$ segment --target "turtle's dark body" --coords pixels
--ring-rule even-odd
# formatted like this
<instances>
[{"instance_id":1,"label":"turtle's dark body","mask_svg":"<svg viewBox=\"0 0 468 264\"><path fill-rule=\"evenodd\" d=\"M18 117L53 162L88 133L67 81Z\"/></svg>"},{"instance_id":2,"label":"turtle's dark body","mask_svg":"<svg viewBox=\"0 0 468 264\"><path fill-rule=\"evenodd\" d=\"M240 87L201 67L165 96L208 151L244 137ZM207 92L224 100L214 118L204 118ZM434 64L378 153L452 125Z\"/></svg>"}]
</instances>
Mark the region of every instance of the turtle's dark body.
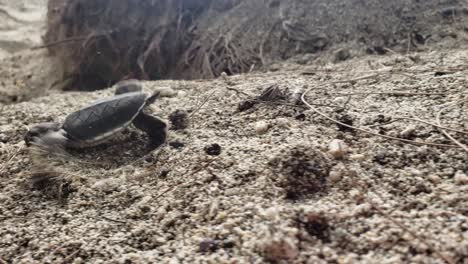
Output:
<instances>
[{"instance_id":1,"label":"turtle's dark body","mask_svg":"<svg viewBox=\"0 0 468 264\"><path fill-rule=\"evenodd\" d=\"M119 95L113 97L98 101L67 116L63 124L63 129L67 132L68 136L74 140L89 142L99 141L115 133L129 125L140 112L146 103L146 95L138 92L132 92Z\"/></svg>"},{"instance_id":2,"label":"turtle's dark body","mask_svg":"<svg viewBox=\"0 0 468 264\"><path fill-rule=\"evenodd\" d=\"M127 81L123 85L118 83L115 96L99 100L79 110L68 115L62 125L56 123L40 124L34 127L26 134L25 140L28 145L31 142L49 149L55 146L64 146L78 148L97 145L111 137L129 125L133 122L135 127L144 131L149 135L151 147L156 147L164 143L167 135L167 126L165 122L158 118L144 112L144 108L154 102L159 94L155 94L148 96L142 92L140 84L136 81Z\"/></svg>"}]
</instances>

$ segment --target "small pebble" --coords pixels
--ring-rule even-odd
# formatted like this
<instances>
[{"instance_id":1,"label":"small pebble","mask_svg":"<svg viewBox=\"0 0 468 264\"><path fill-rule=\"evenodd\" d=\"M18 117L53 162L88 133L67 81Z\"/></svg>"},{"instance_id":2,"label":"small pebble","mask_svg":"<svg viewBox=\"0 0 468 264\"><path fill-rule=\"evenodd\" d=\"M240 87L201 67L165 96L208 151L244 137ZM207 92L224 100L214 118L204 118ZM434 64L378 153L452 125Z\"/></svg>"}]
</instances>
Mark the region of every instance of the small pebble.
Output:
<instances>
[{"instance_id":1,"label":"small pebble","mask_svg":"<svg viewBox=\"0 0 468 264\"><path fill-rule=\"evenodd\" d=\"M431 175L429 176L428 177L429 181L430 181L435 184L439 183L441 182L441 178L437 175Z\"/></svg>"},{"instance_id":2,"label":"small pebble","mask_svg":"<svg viewBox=\"0 0 468 264\"><path fill-rule=\"evenodd\" d=\"M274 206L266 209L262 212L262 216L263 216L267 219L274 221L274 220L279 219L280 213L278 208Z\"/></svg>"},{"instance_id":3,"label":"small pebble","mask_svg":"<svg viewBox=\"0 0 468 264\"><path fill-rule=\"evenodd\" d=\"M350 156L350 159L353 160L358 161L362 161L366 159L366 156L363 154L354 154Z\"/></svg>"},{"instance_id":4,"label":"small pebble","mask_svg":"<svg viewBox=\"0 0 468 264\"><path fill-rule=\"evenodd\" d=\"M343 158L348 151L349 149L347 145L344 141L337 139L335 139L331 141L329 145L329 149L328 153L334 157L335 159L339 159Z\"/></svg>"},{"instance_id":5,"label":"small pebble","mask_svg":"<svg viewBox=\"0 0 468 264\"><path fill-rule=\"evenodd\" d=\"M215 143L205 147L204 149L206 153L207 154L212 156L216 156L221 154L221 146L219 144Z\"/></svg>"},{"instance_id":6,"label":"small pebble","mask_svg":"<svg viewBox=\"0 0 468 264\"><path fill-rule=\"evenodd\" d=\"M112 178L108 178L110 179L103 179L98 181L94 183L93 188L97 190L99 190L103 192L111 192L117 190L120 184L122 184L119 180Z\"/></svg>"},{"instance_id":7,"label":"small pebble","mask_svg":"<svg viewBox=\"0 0 468 264\"><path fill-rule=\"evenodd\" d=\"M264 134L268 131L269 127L269 124L267 122L263 121L260 121L255 124L255 130L257 134L262 135L260 134Z\"/></svg>"},{"instance_id":8,"label":"small pebble","mask_svg":"<svg viewBox=\"0 0 468 264\"><path fill-rule=\"evenodd\" d=\"M342 174L343 174L341 170L335 170L331 171L328 178L330 181L335 183L340 181L342 178Z\"/></svg>"},{"instance_id":9,"label":"small pebble","mask_svg":"<svg viewBox=\"0 0 468 264\"><path fill-rule=\"evenodd\" d=\"M160 93L159 96L162 97L173 97L177 96L178 92L173 89L169 87L160 87L155 89L155 92L159 92Z\"/></svg>"},{"instance_id":10,"label":"small pebble","mask_svg":"<svg viewBox=\"0 0 468 264\"><path fill-rule=\"evenodd\" d=\"M226 72L222 72L220 75L220 79L221 77L224 81L228 81L228 76Z\"/></svg>"},{"instance_id":11,"label":"small pebble","mask_svg":"<svg viewBox=\"0 0 468 264\"><path fill-rule=\"evenodd\" d=\"M464 185L468 184L468 177L465 173L461 171L457 171L455 174L454 179L456 184L460 185Z\"/></svg>"},{"instance_id":12,"label":"small pebble","mask_svg":"<svg viewBox=\"0 0 468 264\"><path fill-rule=\"evenodd\" d=\"M179 149L184 147L185 145L186 144L182 142L175 140L177 141L173 141L169 143L170 146L175 149Z\"/></svg>"},{"instance_id":13,"label":"small pebble","mask_svg":"<svg viewBox=\"0 0 468 264\"><path fill-rule=\"evenodd\" d=\"M289 128L291 125L288 119L284 118L279 118L275 120L277 121L276 122L279 127L284 128Z\"/></svg>"},{"instance_id":14,"label":"small pebble","mask_svg":"<svg viewBox=\"0 0 468 264\"><path fill-rule=\"evenodd\" d=\"M201 252L206 253L216 251L217 248L218 250L218 244L215 240L211 239L204 239L203 242L202 240L198 246L198 250Z\"/></svg>"},{"instance_id":15,"label":"small pebble","mask_svg":"<svg viewBox=\"0 0 468 264\"><path fill-rule=\"evenodd\" d=\"M0 142L5 143L7 143L9 141L9 137L7 135L0 133Z\"/></svg>"},{"instance_id":16,"label":"small pebble","mask_svg":"<svg viewBox=\"0 0 468 264\"><path fill-rule=\"evenodd\" d=\"M406 129L401 132L400 135L402 138L406 139L410 138L414 136L416 130L416 126L414 125L409 125Z\"/></svg>"}]
</instances>

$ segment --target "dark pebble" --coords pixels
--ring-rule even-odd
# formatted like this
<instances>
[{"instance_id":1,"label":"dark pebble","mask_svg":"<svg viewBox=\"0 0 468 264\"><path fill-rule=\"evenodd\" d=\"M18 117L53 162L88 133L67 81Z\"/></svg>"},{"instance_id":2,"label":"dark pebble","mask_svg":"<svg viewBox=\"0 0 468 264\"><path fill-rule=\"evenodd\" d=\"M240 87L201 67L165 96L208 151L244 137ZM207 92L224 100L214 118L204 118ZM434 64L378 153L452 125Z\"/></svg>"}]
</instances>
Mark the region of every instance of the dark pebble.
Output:
<instances>
[{"instance_id":1,"label":"dark pebble","mask_svg":"<svg viewBox=\"0 0 468 264\"><path fill-rule=\"evenodd\" d=\"M216 156L221 154L221 146L219 144L215 143L210 145L204 148L205 152L209 155Z\"/></svg>"}]
</instances>

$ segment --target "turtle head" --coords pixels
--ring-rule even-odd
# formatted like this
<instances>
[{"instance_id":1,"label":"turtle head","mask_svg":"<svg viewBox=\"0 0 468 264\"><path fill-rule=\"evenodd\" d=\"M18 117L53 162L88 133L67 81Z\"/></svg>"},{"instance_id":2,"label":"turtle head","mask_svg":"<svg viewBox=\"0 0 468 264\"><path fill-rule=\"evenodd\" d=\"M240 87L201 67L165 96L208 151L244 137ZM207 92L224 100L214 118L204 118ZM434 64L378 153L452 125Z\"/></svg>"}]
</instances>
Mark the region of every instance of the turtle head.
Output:
<instances>
[{"instance_id":1,"label":"turtle head","mask_svg":"<svg viewBox=\"0 0 468 264\"><path fill-rule=\"evenodd\" d=\"M41 123L36 125L29 130L26 134L24 138L25 142L27 146L34 145L40 146L48 148L54 147L61 146L65 144L67 140L66 136L66 132L62 129L60 124L51 122L49 123Z\"/></svg>"}]
</instances>

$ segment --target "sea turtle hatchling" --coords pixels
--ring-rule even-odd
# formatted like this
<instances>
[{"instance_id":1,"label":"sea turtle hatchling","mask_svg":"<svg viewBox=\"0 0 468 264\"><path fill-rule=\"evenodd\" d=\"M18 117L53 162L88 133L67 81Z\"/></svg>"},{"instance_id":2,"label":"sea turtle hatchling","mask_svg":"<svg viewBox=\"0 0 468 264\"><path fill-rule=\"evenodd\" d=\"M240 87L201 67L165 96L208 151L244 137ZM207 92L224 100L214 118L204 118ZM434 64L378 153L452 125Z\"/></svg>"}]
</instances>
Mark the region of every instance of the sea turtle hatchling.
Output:
<instances>
[{"instance_id":1,"label":"sea turtle hatchling","mask_svg":"<svg viewBox=\"0 0 468 264\"><path fill-rule=\"evenodd\" d=\"M150 139L150 145L155 148L161 145L165 142L167 135L167 126L165 122L158 118L144 112L144 109L155 101L159 94L159 92L149 96L142 92L142 88L138 81L134 80L119 82L116 86L115 96L99 100L67 116L63 124L50 122L37 124L28 131L24 139L27 146L34 145L50 151L65 147L78 148L88 147L97 145L107 140L128 126L132 123L137 128L146 132Z\"/></svg>"}]
</instances>

